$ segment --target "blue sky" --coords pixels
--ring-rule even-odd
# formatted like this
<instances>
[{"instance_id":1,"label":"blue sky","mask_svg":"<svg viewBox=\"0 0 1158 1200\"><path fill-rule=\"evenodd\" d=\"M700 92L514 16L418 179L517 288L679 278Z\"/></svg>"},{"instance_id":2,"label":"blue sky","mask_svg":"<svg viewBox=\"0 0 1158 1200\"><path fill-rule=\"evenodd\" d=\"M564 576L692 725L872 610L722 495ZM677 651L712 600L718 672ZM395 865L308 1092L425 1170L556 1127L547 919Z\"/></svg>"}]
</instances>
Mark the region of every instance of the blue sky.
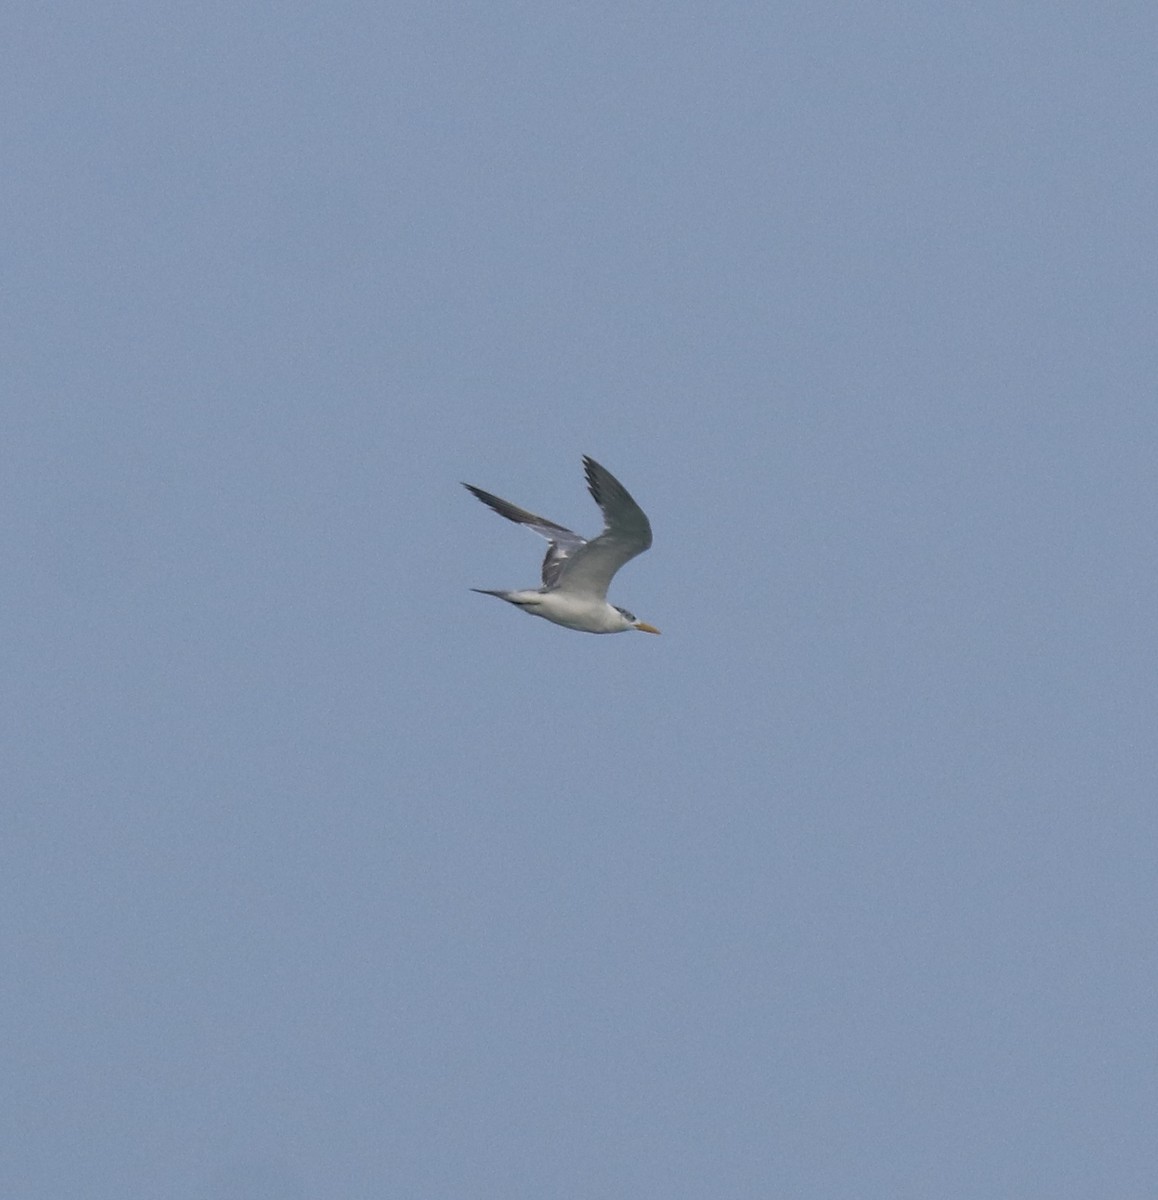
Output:
<instances>
[{"instance_id":1,"label":"blue sky","mask_svg":"<svg viewBox=\"0 0 1158 1200\"><path fill-rule=\"evenodd\" d=\"M1152 1197L1158 1108L1155 541L1155 16L1152 6L1029 4L401 5L16 5L2 38L5 412L0 477L4 836L0 1194L23 1200L513 1198ZM652 517L654 548L617 576L610 596L664 633L594 638L537 622L468 589L534 584L543 543L489 513L457 485L464 479L588 534L599 527L579 466L586 452L618 475Z\"/></svg>"}]
</instances>

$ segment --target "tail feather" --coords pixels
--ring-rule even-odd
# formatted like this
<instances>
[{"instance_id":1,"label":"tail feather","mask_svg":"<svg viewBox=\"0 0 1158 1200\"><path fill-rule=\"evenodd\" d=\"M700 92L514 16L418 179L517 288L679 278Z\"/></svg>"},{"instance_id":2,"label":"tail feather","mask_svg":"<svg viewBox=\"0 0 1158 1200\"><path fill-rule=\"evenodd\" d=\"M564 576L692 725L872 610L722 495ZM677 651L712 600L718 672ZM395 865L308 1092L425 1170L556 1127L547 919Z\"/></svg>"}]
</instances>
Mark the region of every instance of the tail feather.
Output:
<instances>
[{"instance_id":1,"label":"tail feather","mask_svg":"<svg viewBox=\"0 0 1158 1200\"><path fill-rule=\"evenodd\" d=\"M532 607L539 602L537 598L538 593L501 590L470 588L474 592L494 596L502 599L520 608Z\"/></svg>"}]
</instances>

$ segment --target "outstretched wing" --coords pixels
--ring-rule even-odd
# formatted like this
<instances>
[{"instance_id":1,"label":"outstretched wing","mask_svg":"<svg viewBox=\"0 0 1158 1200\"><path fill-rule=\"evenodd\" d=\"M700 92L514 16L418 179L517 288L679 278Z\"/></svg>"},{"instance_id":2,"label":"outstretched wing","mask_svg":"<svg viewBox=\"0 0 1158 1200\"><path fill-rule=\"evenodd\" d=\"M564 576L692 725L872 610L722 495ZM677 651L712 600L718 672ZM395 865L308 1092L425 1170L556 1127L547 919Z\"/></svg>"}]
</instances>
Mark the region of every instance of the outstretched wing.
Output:
<instances>
[{"instance_id":1,"label":"outstretched wing","mask_svg":"<svg viewBox=\"0 0 1158 1200\"><path fill-rule=\"evenodd\" d=\"M651 528L646 515L619 481L592 458L585 456L583 460L589 491L603 513L605 525L604 530L599 536L577 547L563 564L556 586L560 589L604 599L612 576L627 561L648 549L652 543Z\"/></svg>"},{"instance_id":2,"label":"outstretched wing","mask_svg":"<svg viewBox=\"0 0 1158 1200\"><path fill-rule=\"evenodd\" d=\"M572 531L540 516L535 515L473 485L463 484L474 496L500 515L513 522L525 526L548 540L550 544L542 565L542 580L544 587L549 588L556 586L565 565L576 552L587 544L585 539Z\"/></svg>"}]
</instances>

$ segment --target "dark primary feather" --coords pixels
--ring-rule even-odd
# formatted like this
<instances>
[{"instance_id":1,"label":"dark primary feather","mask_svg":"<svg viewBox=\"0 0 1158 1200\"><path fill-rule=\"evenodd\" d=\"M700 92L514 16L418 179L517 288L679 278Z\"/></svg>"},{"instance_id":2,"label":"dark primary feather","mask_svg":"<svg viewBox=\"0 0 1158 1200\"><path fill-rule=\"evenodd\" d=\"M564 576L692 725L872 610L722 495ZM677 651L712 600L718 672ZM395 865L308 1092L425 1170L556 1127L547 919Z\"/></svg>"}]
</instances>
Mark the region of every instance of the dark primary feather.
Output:
<instances>
[{"instance_id":1,"label":"dark primary feather","mask_svg":"<svg viewBox=\"0 0 1158 1200\"><path fill-rule=\"evenodd\" d=\"M541 578L545 588L553 587L558 581L565 563L576 550L585 544L586 539L566 528L540 516L536 515L475 486L463 483L469 492L498 514L515 523L523 525L547 539L550 544L542 565Z\"/></svg>"},{"instance_id":2,"label":"dark primary feather","mask_svg":"<svg viewBox=\"0 0 1158 1200\"><path fill-rule=\"evenodd\" d=\"M463 486L478 499L487 505L500 515L513 522L552 531L571 534L571 531L543 517L536 515L475 486L463 483Z\"/></svg>"}]
</instances>

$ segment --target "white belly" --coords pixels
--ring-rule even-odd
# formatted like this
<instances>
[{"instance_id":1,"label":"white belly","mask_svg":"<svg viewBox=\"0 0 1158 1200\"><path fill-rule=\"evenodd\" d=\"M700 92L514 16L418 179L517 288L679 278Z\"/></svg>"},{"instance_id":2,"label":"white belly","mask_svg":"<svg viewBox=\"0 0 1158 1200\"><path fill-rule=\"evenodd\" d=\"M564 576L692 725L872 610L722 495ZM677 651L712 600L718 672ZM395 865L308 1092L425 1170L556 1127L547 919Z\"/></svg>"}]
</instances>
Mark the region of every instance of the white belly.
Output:
<instances>
[{"instance_id":1,"label":"white belly","mask_svg":"<svg viewBox=\"0 0 1158 1200\"><path fill-rule=\"evenodd\" d=\"M632 626L617 609L603 600L574 594L564 591L553 591L544 593L520 593L516 602L528 612L570 629L595 633L614 633L628 630Z\"/></svg>"}]
</instances>

